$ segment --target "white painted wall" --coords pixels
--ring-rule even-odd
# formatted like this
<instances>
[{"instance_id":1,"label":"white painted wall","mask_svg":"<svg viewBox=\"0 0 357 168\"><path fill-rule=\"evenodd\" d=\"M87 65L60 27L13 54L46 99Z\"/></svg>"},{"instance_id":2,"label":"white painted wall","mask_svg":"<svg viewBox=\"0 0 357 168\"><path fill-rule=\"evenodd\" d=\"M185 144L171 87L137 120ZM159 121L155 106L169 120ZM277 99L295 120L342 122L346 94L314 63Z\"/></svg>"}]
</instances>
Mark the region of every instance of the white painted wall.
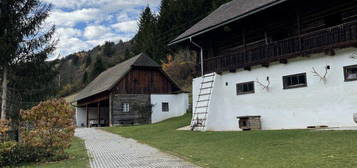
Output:
<instances>
[{"instance_id":1,"label":"white painted wall","mask_svg":"<svg viewBox=\"0 0 357 168\"><path fill-rule=\"evenodd\" d=\"M77 127L82 127L82 123L84 127L85 125L86 127L86 119L87 117L86 108L82 108L78 107L76 109L76 123Z\"/></svg>"},{"instance_id":2,"label":"white painted wall","mask_svg":"<svg viewBox=\"0 0 357 168\"><path fill-rule=\"evenodd\" d=\"M151 104L153 105L152 110L152 123L156 123L167 119L184 115L189 107L188 97L188 93L182 93L180 94L152 94L151 97ZM162 112L162 103L164 102L168 102L169 104L169 112Z\"/></svg>"},{"instance_id":3,"label":"white painted wall","mask_svg":"<svg viewBox=\"0 0 357 168\"><path fill-rule=\"evenodd\" d=\"M87 116L86 110L85 106L84 108L77 107L76 110L76 121L77 127L81 127L82 125L83 124L86 128ZM96 107L88 107L89 116L89 120L95 119L95 121L98 117L97 107L96 109ZM100 110L101 115L101 119L105 119L105 120L109 121L109 108L107 107L101 107Z\"/></svg>"},{"instance_id":4,"label":"white painted wall","mask_svg":"<svg viewBox=\"0 0 357 168\"><path fill-rule=\"evenodd\" d=\"M234 73L225 73L217 76L210 105L207 123L207 130L217 131L240 130L238 124L237 116L258 115L262 116L262 128L266 130L273 129L293 129L306 128L307 126L326 125L330 127L342 127L357 126L353 120L353 114L357 112L357 81L345 82L344 77L343 66L357 65L357 60L351 59L351 55L357 51L357 49L350 48L336 51L336 56L327 56L323 54L317 54L310 57L302 57L289 60L289 64L280 64L276 63L268 68L260 67L262 66L253 67L251 71L245 71L241 70ZM266 80L267 76L269 76L271 83L270 91L263 90L256 82L255 87L255 94L241 95L236 95L236 84L246 82L258 80L262 82ZM308 87L284 90L283 85L282 76L295 74L307 72L307 77ZM328 73L326 84L312 73L312 66L323 75L325 66L330 64L331 68ZM197 99L201 78L197 78L193 80L193 108Z\"/></svg>"}]
</instances>

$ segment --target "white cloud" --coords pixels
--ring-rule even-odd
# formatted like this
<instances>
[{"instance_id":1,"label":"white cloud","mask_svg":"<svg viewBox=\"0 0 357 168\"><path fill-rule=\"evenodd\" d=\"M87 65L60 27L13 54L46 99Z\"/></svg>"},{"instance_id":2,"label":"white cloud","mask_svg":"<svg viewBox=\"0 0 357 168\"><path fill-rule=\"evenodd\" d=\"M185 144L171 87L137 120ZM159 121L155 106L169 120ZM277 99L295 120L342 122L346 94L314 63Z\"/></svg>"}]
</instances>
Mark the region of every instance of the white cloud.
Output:
<instances>
[{"instance_id":1,"label":"white cloud","mask_svg":"<svg viewBox=\"0 0 357 168\"><path fill-rule=\"evenodd\" d=\"M87 23L91 21L100 20L101 13L100 10L93 8L87 8L89 9L84 9L76 10L71 12L67 12L60 10L54 10L53 13L52 11L48 20L50 23L54 23L55 25L63 27L63 26L72 27L82 22Z\"/></svg>"},{"instance_id":2,"label":"white cloud","mask_svg":"<svg viewBox=\"0 0 357 168\"><path fill-rule=\"evenodd\" d=\"M56 58L59 54L62 57L80 51L87 50L93 47L93 46L86 42L81 40L82 39L76 38L62 38L59 42L57 46L58 49L56 50L54 54Z\"/></svg>"},{"instance_id":3,"label":"white cloud","mask_svg":"<svg viewBox=\"0 0 357 168\"><path fill-rule=\"evenodd\" d=\"M113 33L112 33L110 28L106 27L99 25L101 26L89 26L85 28L84 35L85 38L90 40L94 39L98 39L105 38L109 36L113 36L115 34Z\"/></svg>"},{"instance_id":4,"label":"white cloud","mask_svg":"<svg viewBox=\"0 0 357 168\"><path fill-rule=\"evenodd\" d=\"M136 7L139 6L145 6L147 5L156 7L160 5L161 0L41 0L44 2L53 4L55 7L69 9L75 9L93 7L98 7L104 9L108 11L117 10Z\"/></svg>"},{"instance_id":5,"label":"white cloud","mask_svg":"<svg viewBox=\"0 0 357 168\"><path fill-rule=\"evenodd\" d=\"M132 21L121 22L116 24L113 24L111 27L115 29L116 31L128 33L133 33L137 32L138 28L138 25L136 20Z\"/></svg>"},{"instance_id":6,"label":"white cloud","mask_svg":"<svg viewBox=\"0 0 357 168\"><path fill-rule=\"evenodd\" d=\"M82 31L78 29L72 28L58 28L56 31L56 33L59 38L63 38L78 37L82 36Z\"/></svg>"},{"instance_id":7,"label":"white cloud","mask_svg":"<svg viewBox=\"0 0 357 168\"><path fill-rule=\"evenodd\" d=\"M59 40L59 42L56 50L54 56L56 56L60 53L62 57L75 52L84 50L88 50L107 41L119 42L119 40L128 41L134 36L137 31L137 20L140 14L147 5L148 4L156 13L161 0L42 0L44 3L53 3L54 10L51 12L46 24L50 25L55 24L57 28L56 35Z\"/></svg>"}]
</instances>

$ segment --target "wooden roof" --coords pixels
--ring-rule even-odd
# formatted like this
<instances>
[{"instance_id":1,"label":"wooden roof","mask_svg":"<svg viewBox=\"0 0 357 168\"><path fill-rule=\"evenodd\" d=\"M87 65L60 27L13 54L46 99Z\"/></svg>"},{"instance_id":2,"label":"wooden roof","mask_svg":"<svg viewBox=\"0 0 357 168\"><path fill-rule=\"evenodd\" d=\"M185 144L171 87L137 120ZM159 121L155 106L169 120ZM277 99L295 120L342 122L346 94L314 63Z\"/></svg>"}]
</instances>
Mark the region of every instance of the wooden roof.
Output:
<instances>
[{"instance_id":1,"label":"wooden roof","mask_svg":"<svg viewBox=\"0 0 357 168\"><path fill-rule=\"evenodd\" d=\"M232 1L222 5L208 16L180 35L168 44L171 45L181 42L190 38L196 36L225 25L243 18L247 16L260 11L276 5L283 2L288 0L232 0Z\"/></svg>"},{"instance_id":2,"label":"wooden roof","mask_svg":"<svg viewBox=\"0 0 357 168\"><path fill-rule=\"evenodd\" d=\"M161 66L145 54L143 53L140 54L109 69L103 72L96 78L85 87L76 97L76 101L82 100L89 97L96 95L103 92L111 90L115 85L122 78L134 67L142 67L161 68Z\"/></svg>"}]
</instances>

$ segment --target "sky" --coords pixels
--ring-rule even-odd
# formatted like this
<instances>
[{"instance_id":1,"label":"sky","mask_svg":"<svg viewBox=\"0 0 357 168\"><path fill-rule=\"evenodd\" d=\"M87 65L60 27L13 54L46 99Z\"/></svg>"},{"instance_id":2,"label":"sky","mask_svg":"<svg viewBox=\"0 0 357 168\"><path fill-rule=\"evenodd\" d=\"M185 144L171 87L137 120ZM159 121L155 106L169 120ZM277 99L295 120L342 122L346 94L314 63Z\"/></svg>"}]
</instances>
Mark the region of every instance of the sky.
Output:
<instances>
[{"instance_id":1,"label":"sky","mask_svg":"<svg viewBox=\"0 0 357 168\"><path fill-rule=\"evenodd\" d=\"M98 45L104 44L107 41L117 42L121 40L126 41L130 40L136 33L138 28L137 23L142 10L148 5L156 13L158 12L161 0L42 0L43 2L52 4L53 8L47 21L46 24L52 24L56 25L56 37L59 41L58 42L57 48L53 55L50 59L66 56L73 53L81 51L86 51Z\"/></svg>"}]
</instances>

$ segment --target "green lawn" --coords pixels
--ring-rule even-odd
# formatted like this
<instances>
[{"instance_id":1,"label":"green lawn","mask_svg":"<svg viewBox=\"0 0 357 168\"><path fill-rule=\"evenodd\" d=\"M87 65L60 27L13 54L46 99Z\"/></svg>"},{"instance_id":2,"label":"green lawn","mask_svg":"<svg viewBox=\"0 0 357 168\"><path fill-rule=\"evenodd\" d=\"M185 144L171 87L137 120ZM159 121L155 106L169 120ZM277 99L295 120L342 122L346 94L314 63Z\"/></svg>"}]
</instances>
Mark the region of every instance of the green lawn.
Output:
<instances>
[{"instance_id":1,"label":"green lawn","mask_svg":"<svg viewBox=\"0 0 357 168\"><path fill-rule=\"evenodd\" d=\"M190 119L189 115L186 116L168 120L161 123L151 125L127 127L119 127L105 128L105 130L138 140L139 142L148 144L161 150L183 158L196 164L204 167L217 168L348 168L357 167L357 131L324 131L302 130L264 131L240 132L202 132L176 131L177 128L187 125Z\"/></svg>"},{"instance_id":2,"label":"green lawn","mask_svg":"<svg viewBox=\"0 0 357 168\"><path fill-rule=\"evenodd\" d=\"M71 148L66 151L70 154L70 159L53 163L33 164L21 166L21 168L89 168L89 159L84 145L84 141L74 136Z\"/></svg>"}]
</instances>

